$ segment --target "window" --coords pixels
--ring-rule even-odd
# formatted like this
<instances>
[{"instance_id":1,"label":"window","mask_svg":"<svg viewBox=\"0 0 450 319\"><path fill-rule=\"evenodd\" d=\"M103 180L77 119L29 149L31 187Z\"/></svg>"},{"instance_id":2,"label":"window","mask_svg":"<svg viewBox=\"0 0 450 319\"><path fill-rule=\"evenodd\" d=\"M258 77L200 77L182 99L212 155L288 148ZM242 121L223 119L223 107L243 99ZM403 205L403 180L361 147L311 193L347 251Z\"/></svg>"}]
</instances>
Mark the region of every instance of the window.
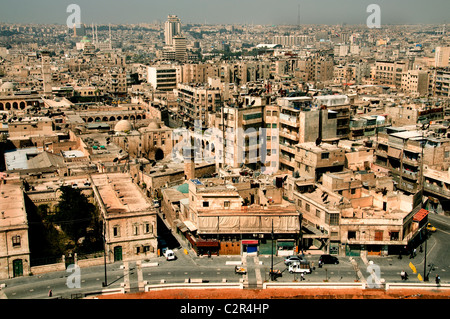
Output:
<instances>
[{"instance_id":1,"label":"window","mask_svg":"<svg viewBox=\"0 0 450 319\"><path fill-rule=\"evenodd\" d=\"M300 207L302 207L302 202L299 198L297 201L297 205Z\"/></svg>"},{"instance_id":2,"label":"window","mask_svg":"<svg viewBox=\"0 0 450 319\"><path fill-rule=\"evenodd\" d=\"M339 225L339 214L333 213L331 214L327 213L326 216L326 223L332 226L336 226Z\"/></svg>"},{"instance_id":3,"label":"window","mask_svg":"<svg viewBox=\"0 0 450 319\"><path fill-rule=\"evenodd\" d=\"M225 208L229 208L230 206L230 201L224 201L224 206Z\"/></svg>"},{"instance_id":4,"label":"window","mask_svg":"<svg viewBox=\"0 0 450 319\"><path fill-rule=\"evenodd\" d=\"M115 237L119 237L120 235L120 227L118 226L114 226L113 229L113 236Z\"/></svg>"},{"instance_id":5,"label":"window","mask_svg":"<svg viewBox=\"0 0 450 319\"><path fill-rule=\"evenodd\" d=\"M139 254L140 252L140 248L142 247L138 246L134 248L136 248L136 254Z\"/></svg>"},{"instance_id":6,"label":"window","mask_svg":"<svg viewBox=\"0 0 450 319\"><path fill-rule=\"evenodd\" d=\"M20 247L21 243L21 239L19 235L15 235L17 236L13 236L12 239L12 246L15 247Z\"/></svg>"},{"instance_id":7,"label":"window","mask_svg":"<svg viewBox=\"0 0 450 319\"><path fill-rule=\"evenodd\" d=\"M149 223L145 223L144 226L144 232L148 234L148 233L152 233L152 225Z\"/></svg>"},{"instance_id":8,"label":"window","mask_svg":"<svg viewBox=\"0 0 450 319\"><path fill-rule=\"evenodd\" d=\"M305 208L308 213L310 210L310 204L306 204Z\"/></svg>"},{"instance_id":9,"label":"window","mask_svg":"<svg viewBox=\"0 0 450 319\"><path fill-rule=\"evenodd\" d=\"M351 194L355 194L356 193L356 189L351 189Z\"/></svg>"},{"instance_id":10,"label":"window","mask_svg":"<svg viewBox=\"0 0 450 319\"><path fill-rule=\"evenodd\" d=\"M321 155L321 159L329 159L329 153L322 153Z\"/></svg>"},{"instance_id":11,"label":"window","mask_svg":"<svg viewBox=\"0 0 450 319\"><path fill-rule=\"evenodd\" d=\"M321 213L320 210L316 210L316 217L320 217L319 218L321 217Z\"/></svg>"},{"instance_id":12,"label":"window","mask_svg":"<svg viewBox=\"0 0 450 319\"><path fill-rule=\"evenodd\" d=\"M349 240L356 239L356 231L348 231L348 235L347 237Z\"/></svg>"},{"instance_id":13,"label":"window","mask_svg":"<svg viewBox=\"0 0 450 319\"><path fill-rule=\"evenodd\" d=\"M139 225L135 224L134 226L133 224L133 235L139 235Z\"/></svg>"},{"instance_id":14,"label":"window","mask_svg":"<svg viewBox=\"0 0 450 319\"><path fill-rule=\"evenodd\" d=\"M395 232L390 232L390 240L399 240L399 232L397 231L393 231Z\"/></svg>"},{"instance_id":15,"label":"window","mask_svg":"<svg viewBox=\"0 0 450 319\"><path fill-rule=\"evenodd\" d=\"M203 203L203 207L209 207L209 202L208 201L204 201Z\"/></svg>"},{"instance_id":16,"label":"window","mask_svg":"<svg viewBox=\"0 0 450 319\"><path fill-rule=\"evenodd\" d=\"M150 246L148 245L144 246L143 245L143 250L144 254L145 252L149 252L150 250Z\"/></svg>"}]
</instances>

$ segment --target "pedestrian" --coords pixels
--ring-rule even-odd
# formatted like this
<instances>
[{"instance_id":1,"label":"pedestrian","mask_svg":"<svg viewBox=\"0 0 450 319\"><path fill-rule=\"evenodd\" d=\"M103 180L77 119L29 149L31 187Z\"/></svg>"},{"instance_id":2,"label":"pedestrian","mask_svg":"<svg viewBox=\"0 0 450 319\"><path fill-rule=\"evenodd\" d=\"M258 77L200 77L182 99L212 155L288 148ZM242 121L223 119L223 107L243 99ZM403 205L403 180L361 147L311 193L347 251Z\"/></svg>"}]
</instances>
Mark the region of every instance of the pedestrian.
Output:
<instances>
[{"instance_id":1,"label":"pedestrian","mask_svg":"<svg viewBox=\"0 0 450 319\"><path fill-rule=\"evenodd\" d=\"M439 285L440 281L440 276L438 275L436 275L436 279L435 280L437 285Z\"/></svg>"},{"instance_id":2,"label":"pedestrian","mask_svg":"<svg viewBox=\"0 0 450 319\"><path fill-rule=\"evenodd\" d=\"M420 247L419 252L422 253L423 251L423 247L421 244Z\"/></svg>"},{"instance_id":3,"label":"pedestrian","mask_svg":"<svg viewBox=\"0 0 450 319\"><path fill-rule=\"evenodd\" d=\"M303 271L301 274L301 281L305 280Z\"/></svg>"},{"instance_id":4,"label":"pedestrian","mask_svg":"<svg viewBox=\"0 0 450 319\"><path fill-rule=\"evenodd\" d=\"M414 248L413 253L413 257L416 257L417 253L415 252L417 252L416 248Z\"/></svg>"},{"instance_id":5,"label":"pedestrian","mask_svg":"<svg viewBox=\"0 0 450 319\"><path fill-rule=\"evenodd\" d=\"M50 289L48 293L48 297L52 297L52 290Z\"/></svg>"},{"instance_id":6,"label":"pedestrian","mask_svg":"<svg viewBox=\"0 0 450 319\"><path fill-rule=\"evenodd\" d=\"M322 268L322 262L320 259L318 263L319 268Z\"/></svg>"},{"instance_id":7,"label":"pedestrian","mask_svg":"<svg viewBox=\"0 0 450 319\"><path fill-rule=\"evenodd\" d=\"M408 275L405 271L405 280L409 279L408 278Z\"/></svg>"},{"instance_id":8,"label":"pedestrian","mask_svg":"<svg viewBox=\"0 0 450 319\"><path fill-rule=\"evenodd\" d=\"M401 273L401 279L404 280L405 280L405 273L403 270Z\"/></svg>"}]
</instances>

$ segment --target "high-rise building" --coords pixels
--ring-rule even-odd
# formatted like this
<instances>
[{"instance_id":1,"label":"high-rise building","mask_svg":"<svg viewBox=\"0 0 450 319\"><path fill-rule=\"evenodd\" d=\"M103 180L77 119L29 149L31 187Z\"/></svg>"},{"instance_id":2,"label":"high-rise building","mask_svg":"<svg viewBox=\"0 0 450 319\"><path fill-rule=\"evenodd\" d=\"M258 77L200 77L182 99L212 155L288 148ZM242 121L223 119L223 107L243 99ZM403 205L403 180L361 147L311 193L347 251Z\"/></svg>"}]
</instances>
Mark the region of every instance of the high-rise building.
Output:
<instances>
[{"instance_id":1,"label":"high-rise building","mask_svg":"<svg viewBox=\"0 0 450 319\"><path fill-rule=\"evenodd\" d=\"M182 36L174 36L172 40L173 42L173 47L175 51L175 60L178 61L182 61L186 60L187 49L187 45L186 38Z\"/></svg>"},{"instance_id":2,"label":"high-rise building","mask_svg":"<svg viewBox=\"0 0 450 319\"><path fill-rule=\"evenodd\" d=\"M168 19L165 23L165 44L169 46L174 46L173 39L176 36L181 36L181 22L179 18L175 15L170 15L169 14Z\"/></svg>"},{"instance_id":3,"label":"high-rise building","mask_svg":"<svg viewBox=\"0 0 450 319\"><path fill-rule=\"evenodd\" d=\"M450 64L450 47L436 47L435 52L435 67L448 67Z\"/></svg>"}]
</instances>

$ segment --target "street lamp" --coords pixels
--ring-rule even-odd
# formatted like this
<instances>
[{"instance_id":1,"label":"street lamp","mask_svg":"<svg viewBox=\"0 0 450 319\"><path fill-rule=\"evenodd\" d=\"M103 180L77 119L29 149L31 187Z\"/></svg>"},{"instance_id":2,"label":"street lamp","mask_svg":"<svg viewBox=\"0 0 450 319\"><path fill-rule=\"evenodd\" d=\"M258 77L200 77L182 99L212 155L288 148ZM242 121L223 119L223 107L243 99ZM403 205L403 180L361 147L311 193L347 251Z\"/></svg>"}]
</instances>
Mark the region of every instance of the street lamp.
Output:
<instances>
[{"instance_id":1,"label":"street lamp","mask_svg":"<svg viewBox=\"0 0 450 319\"><path fill-rule=\"evenodd\" d=\"M107 281L107 275L106 258L106 250L107 252L106 245L106 221L104 221L103 224L103 232L104 250L104 267L105 279L103 283L102 284L103 287L107 287L108 286Z\"/></svg>"}]
</instances>

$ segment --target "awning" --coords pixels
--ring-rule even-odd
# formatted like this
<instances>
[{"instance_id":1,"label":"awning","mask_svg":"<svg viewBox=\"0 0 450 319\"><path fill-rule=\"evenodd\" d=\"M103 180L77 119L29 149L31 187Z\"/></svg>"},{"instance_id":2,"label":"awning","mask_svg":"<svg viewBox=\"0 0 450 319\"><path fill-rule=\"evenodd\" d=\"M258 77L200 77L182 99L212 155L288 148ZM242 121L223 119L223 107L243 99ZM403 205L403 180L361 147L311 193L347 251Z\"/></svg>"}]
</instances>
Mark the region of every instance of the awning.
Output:
<instances>
[{"instance_id":1,"label":"awning","mask_svg":"<svg viewBox=\"0 0 450 319\"><path fill-rule=\"evenodd\" d=\"M258 240L242 240L242 245L258 245Z\"/></svg>"},{"instance_id":2,"label":"awning","mask_svg":"<svg viewBox=\"0 0 450 319\"><path fill-rule=\"evenodd\" d=\"M421 208L423 209L421 209L414 215L413 220L413 221L418 222L422 221L428 214L429 213L428 210Z\"/></svg>"},{"instance_id":3,"label":"awning","mask_svg":"<svg viewBox=\"0 0 450 319\"><path fill-rule=\"evenodd\" d=\"M295 242L279 241L277 241L277 246L280 247L293 247L295 246Z\"/></svg>"},{"instance_id":4,"label":"awning","mask_svg":"<svg viewBox=\"0 0 450 319\"><path fill-rule=\"evenodd\" d=\"M197 230L197 227L190 221L184 221L185 226L192 232Z\"/></svg>"},{"instance_id":5,"label":"awning","mask_svg":"<svg viewBox=\"0 0 450 319\"><path fill-rule=\"evenodd\" d=\"M401 157L402 151L403 150L392 148L393 147L389 147L388 152L388 156L394 157L399 159Z\"/></svg>"}]
</instances>

